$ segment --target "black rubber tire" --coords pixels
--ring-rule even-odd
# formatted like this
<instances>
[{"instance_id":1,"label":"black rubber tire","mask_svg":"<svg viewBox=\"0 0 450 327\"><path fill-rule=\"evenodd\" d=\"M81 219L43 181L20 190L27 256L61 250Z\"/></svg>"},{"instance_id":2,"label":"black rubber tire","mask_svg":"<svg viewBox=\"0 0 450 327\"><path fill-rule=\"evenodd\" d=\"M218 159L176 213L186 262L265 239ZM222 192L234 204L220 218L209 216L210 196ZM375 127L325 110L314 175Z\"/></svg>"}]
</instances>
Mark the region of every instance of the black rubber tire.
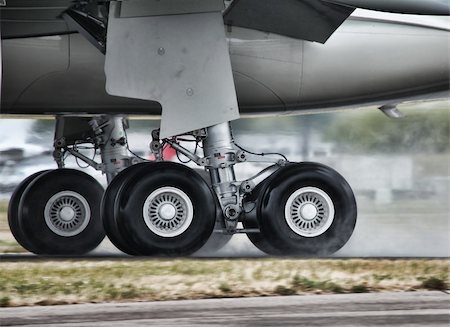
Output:
<instances>
[{"instance_id":1,"label":"black rubber tire","mask_svg":"<svg viewBox=\"0 0 450 327\"><path fill-rule=\"evenodd\" d=\"M149 255L168 256L186 256L192 254L203 246L210 236L214 228L216 207L212 192L205 181L193 170L182 165L170 162L155 163L150 169L143 168L132 178L128 179L117 195L117 200L119 204L118 222L119 226L134 242L140 246L139 252ZM145 201L150 194L159 188L167 186L174 187L183 191L191 200L194 210L193 219L187 230L178 236L170 237L162 237L152 232L145 223L142 212Z\"/></svg>"},{"instance_id":2,"label":"black rubber tire","mask_svg":"<svg viewBox=\"0 0 450 327\"><path fill-rule=\"evenodd\" d=\"M107 236L114 245L121 251L130 255L139 255L141 254L138 249L139 247L133 240L126 235L122 235L123 231L119 227L117 221L118 204L117 195L126 180L134 177L136 173L139 173L140 169L144 169L148 170L153 163L139 163L124 170L117 175L108 186L103 196L101 206L101 215L103 223L103 226Z\"/></svg>"},{"instance_id":3,"label":"black rubber tire","mask_svg":"<svg viewBox=\"0 0 450 327\"><path fill-rule=\"evenodd\" d=\"M69 169L58 169L41 174L29 184L20 200L19 207L19 224L24 236L33 246L33 252L37 254L54 255L79 255L84 254L92 250L98 246L104 238L105 234L103 228L100 215L100 205L103 192L103 188L94 178L87 174L77 170ZM51 197L61 191L73 191L83 196L87 202L91 212L91 216L88 225L79 234L68 237L61 236L53 232L46 224L44 214L45 205Z\"/></svg>"},{"instance_id":4,"label":"black rubber tire","mask_svg":"<svg viewBox=\"0 0 450 327\"><path fill-rule=\"evenodd\" d=\"M264 241L256 241L256 245L269 254L280 255L323 256L332 254L344 246L351 236L356 223L357 209L356 201L350 186L343 177L334 170L324 165L315 163L298 163L285 166L270 176L264 184L259 195L256 214L261 233L253 236L253 240L264 239ZM325 192L331 199L335 208L334 220L330 227L320 235L313 237L304 237L294 232L288 225L285 218L284 209L289 196L294 192L303 187L316 187Z\"/></svg>"},{"instance_id":5,"label":"black rubber tire","mask_svg":"<svg viewBox=\"0 0 450 327\"><path fill-rule=\"evenodd\" d=\"M216 252L223 248L231 239L233 235L228 234L216 233L213 232L208 240L203 247L193 254L193 256L214 256ZM225 224L222 210L218 201L217 196L213 196L216 200L216 220L214 230L225 230ZM205 170L195 169L196 172L205 180L208 185L212 189L211 181L209 173Z\"/></svg>"},{"instance_id":6,"label":"black rubber tire","mask_svg":"<svg viewBox=\"0 0 450 327\"><path fill-rule=\"evenodd\" d=\"M273 247L269 241L263 236L261 232L257 233L253 233L248 233L246 234L249 239L253 245L261 251L267 254L272 255L281 255L282 253L277 248ZM259 225L255 216L255 219L250 219L246 218L243 222L243 227L246 229L258 229Z\"/></svg>"},{"instance_id":7,"label":"black rubber tire","mask_svg":"<svg viewBox=\"0 0 450 327\"><path fill-rule=\"evenodd\" d=\"M8 222L11 232L16 240L22 247L31 252L35 252L36 250L33 245L33 244L28 241L20 227L19 222L19 206L20 200L25 190L32 181L43 173L48 172L48 170L37 172L29 176L20 183L15 189L10 198L8 208Z\"/></svg>"},{"instance_id":8,"label":"black rubber tire","mask_svg":"<svg viewBox=\"0 0 450 327\"><path fill-rule=\"evenodd\" d=\"M216 252L223 248L231 239L233 235L220 233L215 233L213 232L207 241L198 251L193 254L195 256L214 256ZM215 224L214 229L221 230L225 229L222 210L221 210L220 206L217 202L216 203L216 220Z\"/></svg>"},{"instance_id":9,"label":"black rubber tire","mask_svg":"<svg viewBox=\"0 0 450 327\"><path fill-rule=\"evenodd\" d=\"M246 202L251 202L253 205L253 209L245 214L242 221L243 227L246 229L258 229L260 228L257 217L257 206L260 196L265 184L270 181L270 176L257 185L253 191L243 200ZM264 253L273 255L276 254L280 254L278 250L272 246L264 236L259 232L246 233L246 235L254 246Z\"/></svg>"}]
</instances>

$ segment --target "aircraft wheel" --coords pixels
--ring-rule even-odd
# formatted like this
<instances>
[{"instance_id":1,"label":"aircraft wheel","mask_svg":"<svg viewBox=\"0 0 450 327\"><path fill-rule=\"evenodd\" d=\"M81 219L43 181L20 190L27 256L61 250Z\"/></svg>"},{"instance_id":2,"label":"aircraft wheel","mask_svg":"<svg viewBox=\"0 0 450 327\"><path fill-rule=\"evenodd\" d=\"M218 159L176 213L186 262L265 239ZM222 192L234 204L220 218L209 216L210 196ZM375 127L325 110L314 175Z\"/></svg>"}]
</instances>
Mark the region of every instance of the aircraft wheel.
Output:
<instances>
[{"instance_id":1,"label":"aircraft wheel","mask_svg":"<svg viewBox=\"0 0 450 327\"><path fill-rule=\"evenodd\" d=\"M271 245L271 244L264 236L261 232L257 233L247 233L247 236L253 245L261 251L267 254L274 255L282 255L282 252L281 252L276 248ZM247 219L243 221L243 225L245 229L255 229L259 228L259 226L257 222L253 220L245 218Z\"/></svg>"},{"instance_id":2,"label":"aircraft wheel","mask_svg":"<svg viewBox=\"0 0 450 327\"><path fill-rule=\"evenodd\" d=\"M132 178L142 169L150 169L150 166L154 163L140 163L129 167L121 172L112 180L103 196L101 207L101 213L103 224L103 226L107 236L116 247L123 252L130 255L139 255L138 246L132 239L126 235L124 237L123 232L119 226L116 213L118 212L118 206L117 195L126 180Z\"/></svg>"},{"instance_id":3,"label":"aircraft wheel","mask_svg":"<svg viewBox=\"0 0 450 327\"><path fill-rule=\"evenodd\" d=\"M31 252L35 252L37 251L24 234L19 224L19 206L20 200L25 190L31 182L39 176L48 170L35 173L29 176L20 183L15 189L11 196L8 207L8 222L11 232L16 240L22 247Z\"/></svg>"},{"instance_id":4,"label":"aircraft wheel","mask_svg":"<svg viewBox=\"0 0 450 327\"><path fill-rule=\"evenodd\" d=\"M213 232L207 241L194 255L197 256L214 256L216 252L223 248L231 239L233 235ZM216 220L215 224L214 229L221 230L225 230L225 225L222 211L220 205L216 202Z\"/></svg>"},{"instance_id":5,"label":"aircraft wheel","mask_svg":"<svg viewBox=\"0 0 450 327\"><path fill-rule=\"evenodd\" d=\"M66 169L58 169L41 174L30 183L22 195L19 205L19 227L23 235L32 246L31 250L37 254L60 255L77 255L86 253L98 246L105 236L100 217L100 204L103 192L102 186L92 177L78 170Z\"/></svg>"},{"instance_id":6,"label":"aircraft wheel","mask_svg":"<svg viewBox=\"0 0 450 327\"><path fill-rule=\"evenodd\" d=\"M193 170L182 165L169 162L155 163L150 169L142 169L132 178L127 179L117 197L119 204L119 226L123 226L124 232L138 244L140 253L168 256L183 256L192 254L204 245L210 236L214 228L216 207L212 192L204 180Z\"/></svg>"},{"instance_id":7,"label":"aircraft wheel","mask_svg":"<svg viewBox=\"0 0 450 327\"><path fill-rule=\"evenodd\" d=\"M357 211L355 197L349 185L342 176L332 169L324 165L313 163L299 163L286 166L275 172L264 184L259 195L256 214L261 233L258 237L266 240L259 244L261 249L270 254L293 255L328 255L334 253L346 244L353 232L356 222Z\"/></svg>"},{"instance_id":8,"label":"aircraft wheel","mask_svg":"<svg viewBox=\"0 0 450 327\"><path fill-rule=\"evenodd\" d=\"M256 213L256 203L257 203L264 185L268 179L260 183L245 200L246 201L254 203L255 209L251 210L250 212L246 213L242 222L245 229L260 229ZM247 236L252 243L256 247L261 251L265 253L273 255L277 254L281 254L277 249L273 247L265 237L260 233L247 233Z\"/></svg>"},{"instance_id":9,"label":"aircraft wheel","mask_svg":"<svg viewBox=\"0 0 450 327\"><path fill-rule=\"evenodd\" d=\"M218 233L213 232L208 240L204 246L194 254L194 256L212 256L218 251L226 245L231 239L233 235ZM216 196L213 197L216 201L216 220L214 230L225 230L225 224L223 215L222 210ZM206 170L194 169L206 182L212 188L209 174Z\"/></svg>"}]
</instances>

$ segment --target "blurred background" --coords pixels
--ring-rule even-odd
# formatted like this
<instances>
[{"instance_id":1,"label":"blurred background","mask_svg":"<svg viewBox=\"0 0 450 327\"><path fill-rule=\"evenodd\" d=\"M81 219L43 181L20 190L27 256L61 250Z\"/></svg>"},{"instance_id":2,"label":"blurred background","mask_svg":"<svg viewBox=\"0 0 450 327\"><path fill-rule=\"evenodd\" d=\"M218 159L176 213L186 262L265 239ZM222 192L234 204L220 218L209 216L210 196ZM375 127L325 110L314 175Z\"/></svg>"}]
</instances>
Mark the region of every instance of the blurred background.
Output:
<instances>
[{"instance_id":1,"label":"blurred background","mask_svg":"<svg viewBox=\"0 0 450 327\"><path fill-rule=\"evenodd\" d=\"M374 108L299 116L283 116L268 118L247 118L231 123L236 143L253 152L279 152L285 154L290 161L308 161L319 162L333 167L347 179L355 192L359 211L355 232L349 242L334 256L355 257L379 256L384 257L449 257L450 250L450 101L440 101L398 106L406 116L401 119L390 119ZM52 149L54 126L54 120L0 119L0 202L4 209L12 192L23 179L36 171L57 168L52 158ZM150 132L159 126L159 121L131 119L128 133L130 149L140 156L149 158ZM229 244L213 256L259 256L263 254L252 245L244 235L236 235ZM12 252L14 241L3 214L0 226L0 251ZM236 167L237 176L241 179L252 176L262 169L265 165L245 163ZM68 167L82 169L91 174L106 185L106 178L91 168L83 169L85 164L70 157L66 161ZM95 252L101 253L120 253L106 240ZM178 161L178 157L174 156L169 160Z\"/></svg>"}]
</instances>

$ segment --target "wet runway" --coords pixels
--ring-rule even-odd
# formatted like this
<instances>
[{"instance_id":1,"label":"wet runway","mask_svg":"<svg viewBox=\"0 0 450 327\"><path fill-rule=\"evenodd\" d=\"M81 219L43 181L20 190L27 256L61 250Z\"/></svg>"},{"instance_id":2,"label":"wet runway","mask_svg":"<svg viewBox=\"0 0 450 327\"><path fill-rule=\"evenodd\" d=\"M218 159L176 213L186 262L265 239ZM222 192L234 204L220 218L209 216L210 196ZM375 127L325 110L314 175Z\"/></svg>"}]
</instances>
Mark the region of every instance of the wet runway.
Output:
<instances>
[{"instance_id":1,"label":"wet runway","mask_svg":"<svg viewBox=\"0 0 450 327\"><path fill-rule=\"evenodd\" d=\"M197 300L158 302L68 305L45 307L25 307L0 309L1 326L93 326L164 326L214 326L219 324L229 326L398 326L448 326L450 319L450 295L442 292L409 292L407 293L389 293L298 296Z\"/></svg>"}]
</instances>

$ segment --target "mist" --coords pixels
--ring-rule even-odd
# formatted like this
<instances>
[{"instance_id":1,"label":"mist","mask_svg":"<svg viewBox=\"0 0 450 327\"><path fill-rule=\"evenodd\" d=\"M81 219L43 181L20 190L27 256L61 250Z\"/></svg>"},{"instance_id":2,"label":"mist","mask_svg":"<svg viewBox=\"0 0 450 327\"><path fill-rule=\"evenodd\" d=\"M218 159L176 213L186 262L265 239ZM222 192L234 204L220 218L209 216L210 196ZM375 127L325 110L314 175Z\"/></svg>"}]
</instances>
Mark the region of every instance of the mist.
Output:
<instances>
[{"instance_id":1,"label":"mist","mask_svg":"<svg viewBox=\"0 0 450 327\"><path fill-rule=\"evenodd\" d=\"M338 257L448 257L450 253L450 146L450 105L447 101L400 106L406 117L399 120L391 120L374 108L329 114L268 119L259 121L265 134L252 133L246 122L239 122L234 128L236 140L248 148L265 151L272 145L285 154L293 161L315 161L331 166L347 179L355 193L358 207L358 218L354 232L348 243L333 256ZM229 244L215 255L222 256L256 256L264 254L252 246L246 235L236 235Z\"/></svg>"}]
</instances>

